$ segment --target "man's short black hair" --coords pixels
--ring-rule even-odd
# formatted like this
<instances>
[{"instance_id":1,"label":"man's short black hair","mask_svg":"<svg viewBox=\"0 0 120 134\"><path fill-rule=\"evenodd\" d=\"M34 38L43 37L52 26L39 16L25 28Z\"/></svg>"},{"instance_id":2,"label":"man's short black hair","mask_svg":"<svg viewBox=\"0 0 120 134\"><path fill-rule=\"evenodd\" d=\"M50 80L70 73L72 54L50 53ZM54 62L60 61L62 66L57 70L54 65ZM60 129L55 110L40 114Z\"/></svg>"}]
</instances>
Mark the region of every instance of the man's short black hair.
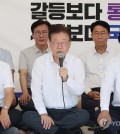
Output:
<instances>
[{"instance_id":1,"label":"man's short black hair","mask_svg":"<svg viewBox=\"0 0 120 134\"><path fill-rule=\"evenodd\" d=\"M50 30L51 24L47 21L45 21L40 19L36 21L31 25L31 32L34 33L34 30L37 26L45 24L47 27L48 25L48 30ZM31 35L31 41L33 39Z\"/></svg>"},{"instance_id":2,"label":"man's short black hair","mask_svg":"<svg viewBox=\"0 0 120 134\"><path fill-rule=\"evenodd\" d=\"M40 25L43 25L44 24L48 26L48 29L50 29L51 25L48 21L45 21L40 19L36 21L31 25L31 32L33 33L35 28Z\"/></svg>"},{"instance_id":3,"label":"man's short black hair","mask_svg":"<svg viewBox=\"0 0 120 134\"><path fill-rule=\"evenodd\" d=\"M91 24L91 33L92 33L95 27L98 26L98 25L103 27L107 29L105 30L109 31L107 32L110 33L110 26L107 22L100 20L96 21Z\"/></svg>"},{"instance_id":4,"label":"man's short black hair","mask_svg":"<svg viewBox=\"0 0 120 134\"><path fill-rule=\"evenodd\" d=\"M71 32L70 28L65 26L66 25L60 24L53 24L50 29L49 32L49 40L51 40L52 33L53 34L63 32L67 34L68 34L69 38L70 41L71 39Z\"/></svg>"}]
</instances>

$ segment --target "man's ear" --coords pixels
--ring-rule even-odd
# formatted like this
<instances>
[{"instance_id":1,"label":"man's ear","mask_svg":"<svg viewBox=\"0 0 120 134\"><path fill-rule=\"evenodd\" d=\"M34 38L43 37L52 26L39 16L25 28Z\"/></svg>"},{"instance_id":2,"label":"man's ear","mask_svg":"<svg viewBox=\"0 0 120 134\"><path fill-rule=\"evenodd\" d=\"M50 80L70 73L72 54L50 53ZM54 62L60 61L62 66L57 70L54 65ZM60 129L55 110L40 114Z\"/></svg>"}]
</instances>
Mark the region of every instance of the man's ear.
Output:
<instances>
[{"instance_id":1,"label":"man's ear","mask_svg":"<svg viewBox=\"0 0 120 134\"><path fill-rule=\"evenodd\" d=\"M93 34L91 34L91 38L93 39Z\"/></svg>"},{"instance_id":2,"label":"man's ear","mask_svg":"<svg viewBox=\"0 0 120 134\"><path fill-rule=\"evenodd\" d=\"M69 42L69 48L71 45L71 39Z\"/></svg>"},{"instance_id":3,"label":"man's ear","mask_svg":"<svg viewBox=\"0 0 120 134\"><path fill-rule=\"evenodd\" d=\"M34 39L34 34L32 32L31 39L31 40Z\"/></svg>"}]
</instances>

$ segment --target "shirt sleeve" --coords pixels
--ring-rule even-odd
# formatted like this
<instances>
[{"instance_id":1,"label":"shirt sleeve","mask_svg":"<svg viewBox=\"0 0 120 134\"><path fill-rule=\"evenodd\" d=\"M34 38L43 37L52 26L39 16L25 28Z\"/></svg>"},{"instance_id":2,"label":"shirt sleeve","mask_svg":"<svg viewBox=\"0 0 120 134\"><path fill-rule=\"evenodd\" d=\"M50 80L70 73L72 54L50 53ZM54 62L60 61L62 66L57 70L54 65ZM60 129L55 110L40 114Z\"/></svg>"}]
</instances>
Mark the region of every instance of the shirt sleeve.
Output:
<instances>
[{"instance_id":1,"label":"shirt sleeve","mask_svg":"<svg viewBox=\"0 0 120 134\"><path fill-rule=\"evenodd\" d=\"M11 69L9 65L7 63L4 68L5 69L4 78L4 85L3 83L4 87L4 88L13 87L14 89L14 86L12 76Z\"/></svg>"},{"instance_id":2,"label":"shirt sleeve","mask_svg":"<svg viewBox=\"0 0 120 134\"><path fill-rule=\"evenodd\" d=\"M68 79L66 83L71 93L77 95L77 96L81 95L84 91L85 90L84 83L85 76L85 72L82 61L79 59L78 59L76 63L77 63L76 65L74 61L73 66L74 64L73 68L74 72L71 76L69 73L68 71Z\"/></svg>"},{"instance_id":3,"label":"shirt sleeve","mask_svg":"<svg viewBox=\"0 0 120 134\"><path fill-rule=\"evenodd\" d=\"M32 75L31 89L32 91L32 98L36 109L40 115L44 113L47 113L46 108L44 104L42 87L43 84L41 83L43 83L42 78L43 78L42 75L42 67L40 66L42 66L39 61L40 60L36 60L33 66Z\"/></svg>"},{"instance_id":4,"label":"shirt sleeve","mask_svg":"<svg viewBox=\"0 0 120 134\"><path fill-rule=\"evenodd\" d=\"M11 53L8 51L6 51L5 58L5 60L4 61L10 65L11 69L15 69L14 68L12 57Z\"/></svg>"},{"instance_id":5,"label":"shirt sleeve","mask_svg":"<svg viewBox=\"0 0 120 134\"><path fill-rule=\"evenodd\" d=\"M22 51L20 52L19 63L19 70L22 69L27 69L27 61L25 53Z\"/></svg>"},{"instance_id":6,"label":"shirt sleeve","mask_svg":"<svg viewBox=\"0 0 120 134\"><path fill-rule=\"evenodd\" d=\"M114 62L111 60L109 64L108 64L106 69L105 72L104 78L102 82L101 90L99 91L101 91L100 94L101 102L100 100L101 111L105 110L109 110L110 96L113 89L115 77L115 73Z\"/></svg>"},{"instance_id":7,"label":"shirt sleeve","mask_svg":"<svg viewBox=\"0 0 120 134\"><path fill-rule=\"evenodd\" d=\"M82 60L85 73L86 74L85 59L84 54L81 54L80 57L81 61ZM92 91L90 87L89 88L85 82L84 80L85 90L86 95L87 94L91 91Z\"/></svg>"}]
</instances>

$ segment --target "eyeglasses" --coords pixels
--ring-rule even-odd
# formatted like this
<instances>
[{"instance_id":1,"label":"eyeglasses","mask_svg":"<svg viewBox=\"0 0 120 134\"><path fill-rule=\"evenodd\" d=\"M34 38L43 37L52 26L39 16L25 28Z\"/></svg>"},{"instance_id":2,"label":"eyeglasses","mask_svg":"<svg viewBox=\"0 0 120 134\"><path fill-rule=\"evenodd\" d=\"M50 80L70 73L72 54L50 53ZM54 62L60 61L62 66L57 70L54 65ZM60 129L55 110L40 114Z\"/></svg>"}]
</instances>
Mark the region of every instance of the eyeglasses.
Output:
<instances>
[{"instance_id":1,"label":"eyeglasses","mask_svg":"<svg viewBox=\"0 0 120 134\"><path fill-rule=\"evenodd\" d=\"M37 36L41 36L41 35L45 36L49 33L45 30L41 31L37 30L36 32L35 30L35 35Z\"/></svg>"},{"instance_id":2,"label":"eyeglasses","mask_svg":"<svg viewBox=\"0 0 120 134\"><path fill-rule=\"evenodd\" d=\"M58 47L60 44L62 47L66 47L69 42L70 41L64 41L60 42L56 41L51 43L56 47Z\"/></svg>"},{"instance_id":3,"label":"eyeglasses","mask_svg":"<svg viewBox=\"0 0 120 134\"><path fill-rule=\"evenodd\" d=\"M99 35L103 37L106 36L107 32L103 32L105 31L101 32L95 32L94 31L93 36L98 37Z\"/></svg>"}]
</instances>

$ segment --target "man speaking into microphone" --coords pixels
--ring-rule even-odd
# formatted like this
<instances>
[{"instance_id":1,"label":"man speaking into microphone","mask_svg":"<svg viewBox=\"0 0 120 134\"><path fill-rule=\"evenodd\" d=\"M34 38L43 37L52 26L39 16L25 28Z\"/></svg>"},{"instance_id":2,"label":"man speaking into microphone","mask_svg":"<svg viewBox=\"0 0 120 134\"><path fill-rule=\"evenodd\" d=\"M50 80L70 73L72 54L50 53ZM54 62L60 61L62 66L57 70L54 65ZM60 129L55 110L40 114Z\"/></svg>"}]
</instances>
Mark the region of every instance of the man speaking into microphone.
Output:
<instances>
[{"instance_id":1,"label":"man speaking into microphone","mask_svg":"<svg viewBox=\"0 0 120 134\"><path fill-rule=\"evenodd\" d=\"M59 133L60 130L63 129L67 131L70 134L73 129L78 127L78 128L82 126L89 120L89 116L88 112L82 109L81 110L76 107L76 106L78 102L78 96L82 94L84 91L84 82L85 74L83 66L82 61L74 56L68 53L71 43L71 34L70 29L61 24L55 24L57 25L52 25L52 26L49 32L49 45L51 48L51 53L46 54L42 56L36 60L33 66L32 75L32 84L31 82L32 97L35 107L37 111L32 111L24 113L23 118L23 120L24 124L33 129L38 133L43 134L54 134Z\"/></svg>"}]
</instances>

